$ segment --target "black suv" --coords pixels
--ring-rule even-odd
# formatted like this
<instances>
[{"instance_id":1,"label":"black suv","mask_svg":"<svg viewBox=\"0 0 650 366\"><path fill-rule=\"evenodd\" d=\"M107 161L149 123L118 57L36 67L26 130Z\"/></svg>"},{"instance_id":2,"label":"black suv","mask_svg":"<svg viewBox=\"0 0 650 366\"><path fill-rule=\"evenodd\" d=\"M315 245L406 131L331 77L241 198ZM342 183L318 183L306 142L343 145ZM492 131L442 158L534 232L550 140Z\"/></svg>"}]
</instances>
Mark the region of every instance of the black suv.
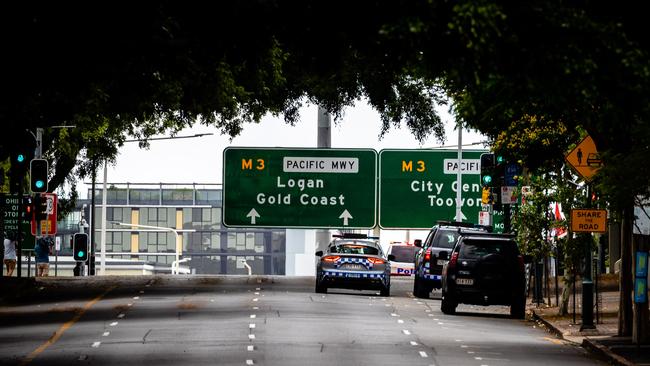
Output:
<instances>
[{"instance_id":1,"label":"black suv","mask_svg":"<svg viewBox=\"0 0 650 366\"><path fill-rule=\"evenodd\" d=\"M421 248L416 254L414 262L414 280L413 295L419 298L428 298L431 291L435 288L441 288L441 280L442 268L448 257L443 258L439 258L439 252L450 252L454 246L461 233L484 232L489 232L483 227L476 227L474 224L468 223L439 221L430 231L424 243L419 240L415 240L415 245Z\"/></svg>"},{"instance_id":2,"label":"black suv","mask_svg":"<svg viewBox=\"0 0 650 366\"><path fill-rule=\"evenodd\" d=\"M442 277L442 296L441 311L446 314L454 314L458 303L481 305L510 305L510 315L514 318L522 319L525 315L525 279L524 258L519 252L514 236L505 234L474 234L462 235L451 252L451 256L443 268ZM447 257L447 252L440 252L442 258Z\"/></svg>"}]
</instances>

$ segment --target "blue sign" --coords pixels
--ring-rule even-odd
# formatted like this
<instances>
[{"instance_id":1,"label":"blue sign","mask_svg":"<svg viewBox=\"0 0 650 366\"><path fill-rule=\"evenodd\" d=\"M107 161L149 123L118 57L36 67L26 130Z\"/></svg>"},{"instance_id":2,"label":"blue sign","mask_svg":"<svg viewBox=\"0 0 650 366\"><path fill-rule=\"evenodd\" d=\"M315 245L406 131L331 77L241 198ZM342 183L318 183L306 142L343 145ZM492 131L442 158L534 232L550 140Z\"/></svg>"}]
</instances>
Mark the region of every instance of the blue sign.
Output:
<instances>
[{"instance_id":1,"label":"blue sign","mask_svg":"<svg viewBox=\"0 0 650 366\"><path fill-rule=\"evenodd\" d=\"M516 163L509 163L505 166L504 175L504 180L505 186L517 186L518 182L515 178L516 177L520 175L522 170L520 165Z\"/></svg>"},{"instance_id":2,"label":"blue sign","mask_svg":"<svg viewBox=\"0 0 650 366\"><path fill-rule=\"evenodd\" d=\"M641 251L637 251L636 254L636 265L635 276L638 277L647 278L648 274L648 252Z\"/></svg>"},{"instance_id":3,"label":"blue sign","mask_svg":"<svg viewBox=\"0 0 650 366\"><path fill-rule=\"evenodd\" d=\"M637 278L635 279L634 290L634 302L637 303L646 303L647 301L647 278Z\"/></svg>"}]
</instances>

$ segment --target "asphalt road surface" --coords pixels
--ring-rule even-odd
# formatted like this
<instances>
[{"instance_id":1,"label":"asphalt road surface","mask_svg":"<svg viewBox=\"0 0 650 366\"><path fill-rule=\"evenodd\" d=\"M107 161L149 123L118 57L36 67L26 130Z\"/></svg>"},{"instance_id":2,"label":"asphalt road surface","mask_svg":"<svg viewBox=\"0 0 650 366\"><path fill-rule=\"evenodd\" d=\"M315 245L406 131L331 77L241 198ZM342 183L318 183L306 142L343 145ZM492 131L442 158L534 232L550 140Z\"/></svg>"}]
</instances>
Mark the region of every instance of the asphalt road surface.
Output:
<instances>
[{"instance_id":1,"label":"asphalt road surface","mask_svg":"<svg viewBox=\"0 0 650 366\"><path fill-rule=\"evenodd\" d=\"M460 305L458 315L451 316L440 313L440 299L423 300L412 297L412 279L393 280L391 297L381 297L373 291L330 290L327 294L314 294L314 279L309 277L245 277L235 276L185 277L158 276L133 278L125 277L49 279L38 283L40 292L32 298L0 307L0 364L15 365L231 365L424 365L490 365L600 365L580 348L556 339L529 321L508 319L506 307L474 307Z\"/></svg>"}]
</instances>

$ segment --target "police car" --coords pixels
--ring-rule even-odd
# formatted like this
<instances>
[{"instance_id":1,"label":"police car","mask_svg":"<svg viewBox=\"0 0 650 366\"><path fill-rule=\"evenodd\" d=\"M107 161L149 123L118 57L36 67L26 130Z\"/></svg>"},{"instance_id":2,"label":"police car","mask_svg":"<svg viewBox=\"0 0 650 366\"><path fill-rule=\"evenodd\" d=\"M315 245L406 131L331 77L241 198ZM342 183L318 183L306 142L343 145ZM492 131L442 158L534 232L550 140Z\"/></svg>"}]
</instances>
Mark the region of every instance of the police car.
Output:
<instances>
[{"instance_id":1,"label":"police car","mask_svg":"<svg viewBox=\"0 0 650 366\"><path fill-rule=\"evenodd\" d=\"M414 260L416 253L421 249L413 244L397 242L392 242L389 246L387 253L395 257L395 259L390 261L391 267L391 276L413 276L414 272Z\"/></svg>"},{"instance_id":2,"label":"police car","mask_svg":"<svg viewBox=\"0 0 650 366\"><path fill-rule=\"evenodd\" d=\"M325 251L317 251L316 255L320 257L317 262L315 292L320 293L326 293L329 288L339 288L363 290L379 290L381 296L390 296L390 262L395 256L385 256L379 243L375 237L369 237L363 234L344 234L342 235L334 235L335 239L330 243Z\"/></svg>"}]
</instances>

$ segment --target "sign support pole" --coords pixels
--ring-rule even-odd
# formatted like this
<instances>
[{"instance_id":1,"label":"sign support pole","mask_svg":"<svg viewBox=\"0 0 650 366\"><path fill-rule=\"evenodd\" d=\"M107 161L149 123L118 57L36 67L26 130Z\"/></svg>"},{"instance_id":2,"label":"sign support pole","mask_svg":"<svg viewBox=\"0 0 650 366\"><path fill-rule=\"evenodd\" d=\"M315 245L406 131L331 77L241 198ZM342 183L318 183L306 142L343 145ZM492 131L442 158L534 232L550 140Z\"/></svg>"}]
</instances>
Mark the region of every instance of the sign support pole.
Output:
<instances>
[{"instance_id":1,"label":"sign support pole","mask_svg":"<svg viewBox=\"0 0 650 366\"><path fill-rule=\"evenodd\" d=\"M593 323L593 290L592 267L592 252L590 244L585 244L585 263L584 272L582 280L582 324L580 328L580 331L587 329L597 329ZM587 183L587 207L591 208L591 185ZM585 235L591 235L590 233Z\"/></svg>"},{"instance_id":2,"label":"sign support pole","mask_svg":"<svg viewBox=\"0 0 650 366\"><path fill-rule=\"evenodd\" d=\"M456 210L455 221L461 222L462 220L461 208L462 192L462 173L461 169L462 157L462 125L459 121L458 126L458 156L457 179L456 206Z\"/></svg>"}]
</instances>

